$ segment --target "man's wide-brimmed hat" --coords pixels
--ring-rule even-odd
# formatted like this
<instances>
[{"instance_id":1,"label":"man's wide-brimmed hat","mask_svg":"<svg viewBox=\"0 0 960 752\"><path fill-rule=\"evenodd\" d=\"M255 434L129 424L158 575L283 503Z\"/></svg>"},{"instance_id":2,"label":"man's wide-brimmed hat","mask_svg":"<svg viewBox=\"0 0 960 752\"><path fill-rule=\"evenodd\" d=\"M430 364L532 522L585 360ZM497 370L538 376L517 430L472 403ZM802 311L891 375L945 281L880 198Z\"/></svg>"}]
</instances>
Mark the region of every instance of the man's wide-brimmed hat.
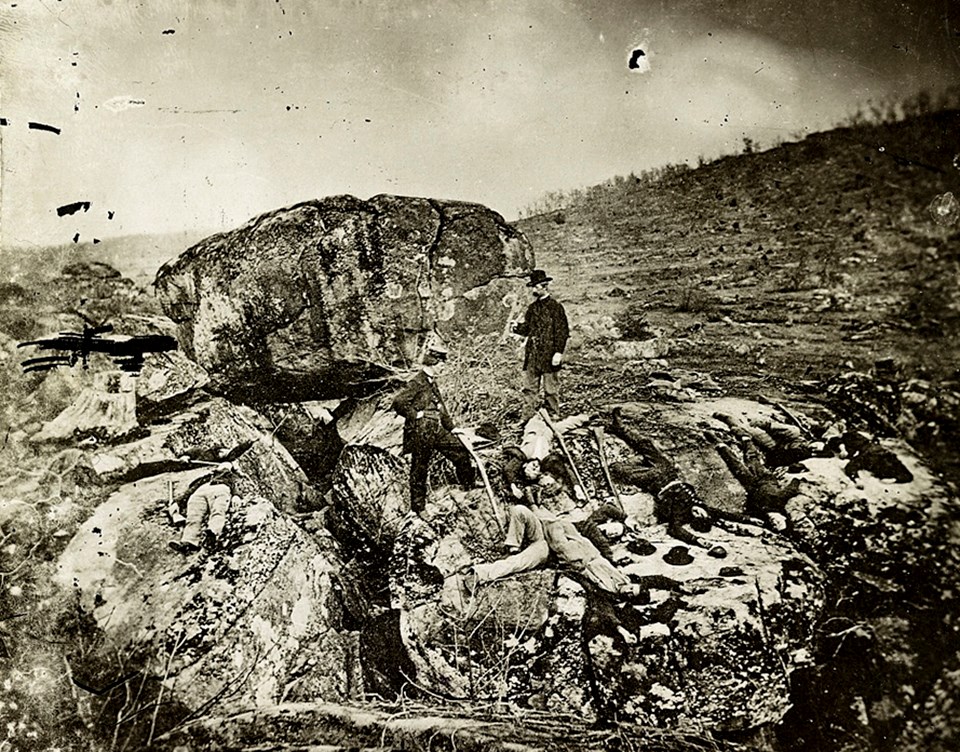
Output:
<instances>
[{"instance_id":1,"label":"man's wide-brimmed hat","mask_svg":"<svg viewBox=\"0 0 960 752\"><path fill-rule=\"evenodd\" d=\"M539 269L535 269L530 273L530 278L527 284L528 287L532 287L551 282L552 278L548 276L544 270Z\"/></svg>"}]
</instances>

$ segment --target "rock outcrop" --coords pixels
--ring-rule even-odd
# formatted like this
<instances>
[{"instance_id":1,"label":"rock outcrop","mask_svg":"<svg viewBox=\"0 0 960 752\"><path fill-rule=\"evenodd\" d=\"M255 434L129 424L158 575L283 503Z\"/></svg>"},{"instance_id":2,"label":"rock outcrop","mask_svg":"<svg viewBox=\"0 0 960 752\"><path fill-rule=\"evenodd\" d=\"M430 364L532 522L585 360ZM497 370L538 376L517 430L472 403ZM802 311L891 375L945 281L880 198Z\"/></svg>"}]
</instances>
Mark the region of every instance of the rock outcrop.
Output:
<instances>
[{"instance_id":1,"label":"rock outcrop","mask_svg":"<svg viewBox=\"0 0 960 752\"><path fill-rule=\"evenodd\" d=\"M321 399L363 393L391 368L412 363L426 334L434 331L451 338L468 331L497 331L503 327L515 298L516 278L532 268L530 244L497 214L476 204L382 195L365 202L351 196L330 197L262 215L235 231L215 235L191 248L159 271L155 284L166 313L179 325L181 342L188 355L209 372L215 385L249 400Z\"/></svg>"},{"instance_id":2,"label":"rock outcrop","mask_svg":"<svg viewBox=\"0 0 960 752\"><path fill-rule=\"evenodd\" d=\"M77 592L79 606L91 615L104 636L100 650L105 654L148 655L141 669L162 681L172 699L191 711L216 706L231 709L273 704L285 699L325 699L336 702L362 694L357 633L347 626L361 614L347 614L340 596L342 560L332 539L307 534L279 512L269 499L249 494L235 498L228 511L227 524L216 548L185 557L166 545L176 534L166 515L168 483L185 484L202 470L185 474L164 474L121 487L92 513L59 558L55 577L60 587Z\"/></svg>"},{"instance_id":3,"label":"rock outcrop","mask_svg":"<svg viewBox=\"0 0 960 752\"><path fill-rule=\"evenodd\" d=\"M719 561L696 549L691 564L672 567L662 559L675 544L662 525L648 524L640 532L653 549L635 554L638 533L626 532L611 544L621 570L639 582L666 588L673 580L676 591L653 588L648 603L626 603L596 590L576 572L552 564L464 592L460 576L472 564L501 557L502 532L483 489L466 492L445 486L438 475L424 516L404 516L408 506L403 465L383 449L357 446L345 449L334 487L335 504L369 547L388 560L390 604L399 616L396 638L402 645L413 671L405 677L411 688L468 701L497 701L581 717L672 727L697 722L715 730L734 731L776 724L790 708L790 674L812 661L815 625L824 605L824 579L819 569L787 540L758 528L751 537L717 530L711 537L727 548L728 558ZM633 496L633 508L649 524L651 502ZM568 439L574 445L585 438L575 432ZM592 474L585 483L602 491Z\"/></svg>"},{"instance_id":4,"label":"rock outcrop","mask_svg":"<svg viewBox=\"0 0 960 752\"><path fill-rule=\"evenodd\" d=\"M135 379L128 374L118 370L95 373L91 386L84 388L74 401L55 418L45 424L42 429L31 437L31 441L38 442L80 439L91 436L101 439L115 440L131 434L137 429Z\"/></svg>"}]
</instances>

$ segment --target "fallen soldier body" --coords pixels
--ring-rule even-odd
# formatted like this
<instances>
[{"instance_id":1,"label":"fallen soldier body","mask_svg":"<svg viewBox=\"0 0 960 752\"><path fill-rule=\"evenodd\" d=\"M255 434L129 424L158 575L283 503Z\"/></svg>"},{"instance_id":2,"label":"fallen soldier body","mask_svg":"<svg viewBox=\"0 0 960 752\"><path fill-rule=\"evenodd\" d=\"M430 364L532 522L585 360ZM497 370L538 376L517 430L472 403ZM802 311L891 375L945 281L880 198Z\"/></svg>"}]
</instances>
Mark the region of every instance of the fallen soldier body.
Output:
<instances>
[{"instance_id":1,"label":"fallen soldier body","mask_svg":"<svg viewBox=\"0 0 960 752\"><path fill-rule=\"evenodd\" d=\"M795 478L785 485L778 473L771 471L765 466L762 455L752 440L744 440L740 453L722 441L717 441L715 436L710 432L706 432L705 436L708 440L715 441L716 450L724 461L731 473L743 487L746 492L745 511L751 516L768 519L775 529L786 529L786 503L800 492L800 481Z\"/></svg>"},{"instance_id":2,"label":"fallen soldier body","mask_svg":"<svg viewBox=\"0 0 960 752\"><path fill-rule=\"evenodd\" d=\"M710 531L714 524L740 535L752 535L751 531L742 525L763 526L763 521L745 514L731 512L708 506L699 496L693 486L683 480L678 467L648 438L635 429L623 423L619 409L615 409L610 431L638 453L641 457L611 464L610 472L618 480L635 486L654 496L654 515L658 522L666 524L668 533L673 537L692 546L706 549L711 556L722 558L727 555L726 548L696 535Z\"/></svg>"},{"instance_id":3,"label":"fallen soldier body","mask_svg":"<svg viewBox=\"0 0 960 752\"><path fill-rule=\"evenodd\" d=\"M810 443L805 440L799 427L794 425L770 420L749 419L746 423L724 413L715 413L712 417L726 424L744 439L752 440L762 451L766 464L770 467L786 467L796 464L812 457L814 452Z\"/></svg>"},{"instance_id":4,"label":"fallen soldier body","mask_svg":"<svg viewBox=\"0 0 960 752\"><path fill-rule=\"evenodd\" d=\"M534 506L515 504L510 507L508 529L505 545L513 554L497 561L474 565L463 581L464 586L470 593L480 584L534 569L547 562L551 551L563 565L580 574L588 581L603 591L626 598L650 598L646 588L633 582L610 562L588 538L581 534L572 520L567 516L575 507L561 485L551 474L543 473L536 489Z\"/></svg>"},{"instance_id":5,"label":"fallen soldier body","mask_svg":"<svg viewBox=\"0 0 960 752\"><path fill-rule=\"evenodd\" d=\"M184 516L179 515L178 507L174 504L169 511L175 523L182 521L184 526L180 538L169 542L170 548L186 555L200 550L202 542L206 542L209 549L215 547L225 525L227 512L234 497L233 490L236 468L232 462L224 462L217 466L211 475L198 486L189 490L189 495L186 502Z\"/></svg>"},{"instance_id":6,"label":"fallen soldier body","mask_svg":"<svg viewBox=\"0 0 960 752\"><path fill-rule=\"evenodd\" d=\"M827 444L827 449L838 453L842 446L849 460L844 469L845 474L852 480L857 481L860 471L867 471L879 479L889 479L899 483L909 483L913 481L913 475L894 452L856 431L847 431L841 436L830 440Z\"/></svg>"}]
</instances>

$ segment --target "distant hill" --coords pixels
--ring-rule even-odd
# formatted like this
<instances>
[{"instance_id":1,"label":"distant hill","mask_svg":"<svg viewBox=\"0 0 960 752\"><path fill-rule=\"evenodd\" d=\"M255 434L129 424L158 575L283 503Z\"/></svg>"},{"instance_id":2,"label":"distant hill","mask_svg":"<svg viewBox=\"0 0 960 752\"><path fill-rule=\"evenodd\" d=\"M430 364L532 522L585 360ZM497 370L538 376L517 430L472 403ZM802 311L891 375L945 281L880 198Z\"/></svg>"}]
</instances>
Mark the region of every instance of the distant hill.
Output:
<instances>
[{"instance_id":1,"label":"distant hill","mask_svg":"<svg viewBox=\"0 0 960 752\"><path fill-rule=\"evenodd\" d=\"M931 202L949 192L960 195L960 111L950 110L887 124L839 128L761 152L726 157L693 170L683 166L665 170L659 179L619 178L577 193L559 209L516 222L534 245L538 264L554 275L556 293L570 306L574 320L587 327L607 316L626 327L638 321L675 337L669 360L750 382L765 378L812 379L835 373L845 363L868 367L878 357L891 356L908 365L943 375L960 366L960 303L957 278L960 255L960 226L955 215L935 217L929 210Z\"/></svg>"},{"instance_id":2,"label":"distant hill","mask_svg":"<svg viewBox=\"0 0 960 752\"><path fill-rule=\"evenodd\" d=\"M38 248L9 248L0 250L0 272L4 280L17 282L24 278L37 277L45 279L55 276L68 264L97 261L107 263L141 287L149 285L161 265L212 233L212 231L192 230L177 233L136 235L105 239L98 243L84 243Z\"/></svg>"}]
</instances>

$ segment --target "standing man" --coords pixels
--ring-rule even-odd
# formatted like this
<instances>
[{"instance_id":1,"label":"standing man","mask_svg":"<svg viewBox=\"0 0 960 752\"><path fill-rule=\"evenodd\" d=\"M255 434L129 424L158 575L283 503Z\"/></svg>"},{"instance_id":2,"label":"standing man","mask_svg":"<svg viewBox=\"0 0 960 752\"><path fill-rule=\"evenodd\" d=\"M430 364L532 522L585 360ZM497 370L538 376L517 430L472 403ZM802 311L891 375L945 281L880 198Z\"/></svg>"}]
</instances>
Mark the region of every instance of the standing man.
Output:
<instances>
[{"instance_id":1,"label":"standing man","mask_svg":"<svg viewBox=\"0 0 960 752\"><path fill-rule=\"evenodd\" d=\"M402 452L411 454L410 491L412 512L423 513L426 504L428 472L430 461L434 452L439 452L454 464L458 481L464 489L472 489L475 479L475 469L469 452L457 437L453 422L445 406L435 381L442 372L446 362L447 351L441 344L429 345L422 360L422 368L394 398L393 409L405 419Z\"/></svg>"},{"instance_id":2,"label":"standing man","mask_svg":"<svg viewBox=\"0 0 960 752\"><path fill-rule=\"evenodd\" d=\"M535 269L531 274L527 287L531 288L534 300L527 308L523 322L514 325L514 332L527 337L525 352L523 390L524 404L523 421L527 421L536 411L539 392L542 383L546 408L556 418L559 414L559 375L563 354L569 335L568 322L563 305L551 297L548 285L552 280L543 270Z\"/></svg>"}]
</instances>

